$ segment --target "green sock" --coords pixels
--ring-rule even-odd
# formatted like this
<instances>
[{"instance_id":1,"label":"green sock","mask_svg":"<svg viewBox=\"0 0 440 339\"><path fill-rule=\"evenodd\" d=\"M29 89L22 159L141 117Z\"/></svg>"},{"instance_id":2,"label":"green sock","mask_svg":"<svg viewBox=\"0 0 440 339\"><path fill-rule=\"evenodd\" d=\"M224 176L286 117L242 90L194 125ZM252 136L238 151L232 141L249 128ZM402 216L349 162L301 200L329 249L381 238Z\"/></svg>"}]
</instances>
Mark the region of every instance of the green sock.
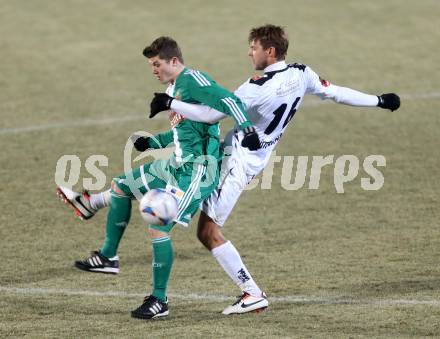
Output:
<instances>
[{"instance_id":1,"label":"green sock","mask_svg":"<svg viewBox=\"0 0 440 339\"><path fill-rule=\"evenodd\" d=\"M169 236L160 238L152 239L153 251L152 276L153 284L153 288L152 295L162 301L166 301L166 295L168 282L170 275L172 267L174 256L172 242Z\"/></svg>"},{"instance_id":2,"label":"green sock","mask_svg":"<svg viewBox=\"0 0 440 339\"><path fill-rule=\"evenodd\" d=\"M117 253L118 246L121 239L128 223L130 219L131 213L131 198L119 196L112 194L109 210L107 217L106 231L106 235L104 243L101 249L101 254L108 258L114 257Z\"/></svg>"}]
</instances>

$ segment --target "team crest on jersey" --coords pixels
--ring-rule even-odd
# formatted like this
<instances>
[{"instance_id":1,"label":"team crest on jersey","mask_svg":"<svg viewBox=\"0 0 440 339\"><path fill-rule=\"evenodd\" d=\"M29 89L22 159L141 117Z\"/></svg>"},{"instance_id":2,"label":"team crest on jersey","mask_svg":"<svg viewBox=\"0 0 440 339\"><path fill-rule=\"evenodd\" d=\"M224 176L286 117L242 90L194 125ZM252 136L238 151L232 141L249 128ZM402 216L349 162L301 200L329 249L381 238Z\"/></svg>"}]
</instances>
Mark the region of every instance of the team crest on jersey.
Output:
<instances>
[{"instance_id":1,"label":"team crest on jersey","mask_svg":"<svg viewBox=\"0 0 440 339\"><path fill-rule=\"evenodd\" d=\"M322 77L319 77L320 83L321 81L322 86L327 87L331 86L330 85L330 82L326 80L321 78Z\"/></svg>"},{"instance_id":2,"label":"team crest on jersey","mask_svg":"<svg viewBox=\"0 0 440 339\"><path fill-rule=\"evenodd\" d=\"M171 111L169 115L170 125L171 123L171 128L173 128L177 126L181 121L185 120L185 118L181 115L173 111Z\"/></svg>"},{"instance_id":3,"label":"team crest on jersey","mask_svg":"<svg viewBox=\"0 0 440 339\"><path fill-rule=\"evenodd\" d=\"M169 118L171 126L171 128L172 128L176 127L179 123L185 119L183 116L173 111L172 110L169 114ZM181 100L181 94L179 90L177 90L175 96L174 96L177 100Z\"/></svg>"}]
</instances>

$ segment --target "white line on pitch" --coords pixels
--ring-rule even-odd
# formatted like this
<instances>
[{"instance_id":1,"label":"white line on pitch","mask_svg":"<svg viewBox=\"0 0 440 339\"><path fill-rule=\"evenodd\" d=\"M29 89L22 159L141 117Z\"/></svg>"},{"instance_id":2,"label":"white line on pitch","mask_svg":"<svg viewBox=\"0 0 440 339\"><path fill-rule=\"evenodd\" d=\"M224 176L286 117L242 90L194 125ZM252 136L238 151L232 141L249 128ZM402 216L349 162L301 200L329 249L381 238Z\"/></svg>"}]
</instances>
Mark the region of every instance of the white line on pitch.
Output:
<instances>
[{"instance_id":1,"label":"white line on pitch","mask_svg":"<svg viewBox=\"0 0 440 339\"><path fill-rule=\"evenodd\" d=\"M359 305L397 306L402 305L415 306L417 305L440 306L440 300L400 299L358 298L343 296L313 296L293 295L291 296L275 296L269 297L270 301L274 302L298 304L323 304L334 305L338 304ZM33 295L52 295L56 294L74 296L118 297L121 298L142 298L146 294L136 293L132 293L120 291L108 291L104 292L96 291L45 288L24 288L0 286L0 292L12 294ZM182 294L170 293L170 298L192 301L212 301L216 302L231 301L233 297L221 295L191 293L187 294Z\"/></svg>"},{"instance_id":2,"label":"white line on pitch","mask_svg":"<svg viewBox=\"0 0 440 339\"><path fill-rule=\"evenodd\" d=\"M87 119L79 121L66 122L33 126L0 129L0 135L15 134L53 129L87 126L97 126L121 122L142 120L146 119L146 114L133 115L120 117L105 117L97 119ZM402 95L401 98L405 100L412 100L433 99L440 98L440 92L434 92L432 93L412 94ZM316 107L324 104L324 101L313 101L311 102L306 102L301 106L304 108ZM159 115L159 119L165 115Z\"/></svg>"},{"instance_id":3,"label":"white line on pitch","mask_svg":"<svg viewBox=\"0 0 440 339\"><path fill-rule=\"evenodd\" d=\"M41 131L51 129L55 129L86 126L102 125L115 123L129 121L135 121L139 120L146 119L146 115L130 115L132 116L117 117L113 118L107 117L96 119L87 119L78 121L41 125L24 127L0 129L0 135L7 134L15 134L29 132Z\"/></svg>"}]
</instances>

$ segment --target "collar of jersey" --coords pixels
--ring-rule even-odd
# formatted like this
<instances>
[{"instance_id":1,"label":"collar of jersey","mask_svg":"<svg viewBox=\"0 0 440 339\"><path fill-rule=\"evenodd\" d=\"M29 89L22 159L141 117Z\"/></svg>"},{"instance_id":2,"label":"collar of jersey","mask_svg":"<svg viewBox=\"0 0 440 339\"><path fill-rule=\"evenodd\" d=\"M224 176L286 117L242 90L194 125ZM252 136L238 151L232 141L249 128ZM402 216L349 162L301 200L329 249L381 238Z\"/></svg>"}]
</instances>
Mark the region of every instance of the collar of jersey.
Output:
<instances>
[{"instance_id":1,"label":"collar of jersey","mask_svg":"<svg viewBox=\"0 0 440 339\"><path fill-rule=\"evenodd\" d=\"M264 69L264 73L272 72L274 71L278 71L286 68L287 66L286 62L284 60L275 63L268 66Z\"/></svg>"},{"instance_id":2,"label":"collar of jersey","mask_svg":"<svg viewBox=\"0 0 440 339\"><path fill-rule=\"evenodd\" d=\"M190 70L189 68L185 66L181 73L179 73L179 74L175 80L174 83L175 84L179 78L183 76L186 72Z\"/></svg>"}]
</instances>

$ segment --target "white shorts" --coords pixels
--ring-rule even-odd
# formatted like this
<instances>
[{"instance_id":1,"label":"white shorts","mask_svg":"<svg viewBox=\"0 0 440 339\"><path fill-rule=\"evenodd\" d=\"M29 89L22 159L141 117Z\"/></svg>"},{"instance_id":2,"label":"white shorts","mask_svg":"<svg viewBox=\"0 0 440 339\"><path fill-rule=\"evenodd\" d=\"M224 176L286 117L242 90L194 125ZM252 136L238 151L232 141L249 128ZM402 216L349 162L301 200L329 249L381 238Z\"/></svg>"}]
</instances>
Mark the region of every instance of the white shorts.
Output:
<instances>
[{"instance_id":1,"label":"white shorts","mask_svg":"<svg viewBox=\"0 0 440 339\"><path fill-rule=\"evenodd\" d=\"M240 147L241 140L241 136L232 135L232 140L228 140L229 133L225 140L225 157L222 163L219 184L215 191L202 203L201 209L219 226L223 226L231 213L241 194L245 188L251 181L257 173L249 166L250 160L247 149ZM231 146L230 155L228 155L228 146Z\"/></svg>"}]
</instances>

